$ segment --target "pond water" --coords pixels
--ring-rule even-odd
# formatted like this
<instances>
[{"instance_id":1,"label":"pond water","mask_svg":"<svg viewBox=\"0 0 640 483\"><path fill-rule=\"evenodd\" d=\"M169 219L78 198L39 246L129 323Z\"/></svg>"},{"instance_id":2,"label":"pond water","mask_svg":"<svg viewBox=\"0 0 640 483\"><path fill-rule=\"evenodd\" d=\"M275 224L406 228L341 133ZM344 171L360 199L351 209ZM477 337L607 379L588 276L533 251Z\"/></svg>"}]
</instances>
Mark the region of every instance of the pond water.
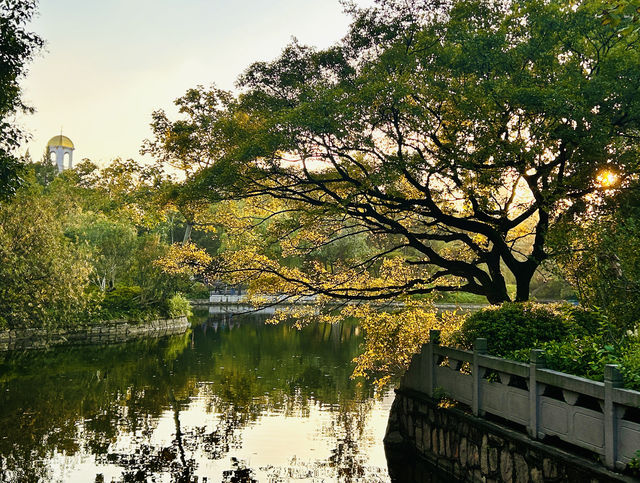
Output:
<instances>
[{"instance_id":1,"label":"pond water","mask_svg":"<svg viewBox=\"0 0 640 483\"><path fill-rule=\"evenodd\" d=\"M427 469L419 477L405 475L406 461L387 463L382 441L393 392L375 399L370 385L349 378L364 334L355 322L311 325L300 331L287 324L265 325L266 315L203 315L194 318L193 330L182 336L133 342L114 346L63 348L42 352L7 353L0 356L0 481L109 482L113 481L200 482L360 481L373 482L432 480Z\"/></svg>"}]
</instances>

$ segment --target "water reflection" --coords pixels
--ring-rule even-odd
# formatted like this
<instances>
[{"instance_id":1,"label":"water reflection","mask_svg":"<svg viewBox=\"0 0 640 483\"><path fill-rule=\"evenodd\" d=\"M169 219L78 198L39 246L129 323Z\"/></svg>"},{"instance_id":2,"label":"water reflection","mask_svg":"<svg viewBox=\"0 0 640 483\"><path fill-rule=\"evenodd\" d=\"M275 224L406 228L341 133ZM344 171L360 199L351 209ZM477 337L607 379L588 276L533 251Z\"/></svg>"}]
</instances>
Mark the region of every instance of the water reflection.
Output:
<instances>
[{"instance_id":1,"label":"water reflection","mask_svg":"<svg viewBox=\"0 0 640 483\"><path fill-rule=\"evenodd\" d=\"M382 401L373 400L371 386L351 379L352 363L363 337L355 323L313 325L299 331L286 324L264 325L264 316L204 315L196 318L193 330L183 336L106 347L62 348L45 352L0 354L0 481L173 481L177 482L228 481L390 481L381 441L392 396Z\"/></svg>"}]
</instances>

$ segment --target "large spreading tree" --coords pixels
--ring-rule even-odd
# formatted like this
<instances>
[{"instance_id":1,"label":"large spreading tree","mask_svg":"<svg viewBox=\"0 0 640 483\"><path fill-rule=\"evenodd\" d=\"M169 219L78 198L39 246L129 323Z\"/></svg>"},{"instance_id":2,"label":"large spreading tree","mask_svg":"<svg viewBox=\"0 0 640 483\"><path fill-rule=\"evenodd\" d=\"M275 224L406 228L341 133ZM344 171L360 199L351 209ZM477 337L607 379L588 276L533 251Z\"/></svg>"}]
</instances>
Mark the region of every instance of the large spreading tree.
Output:
<instances>
[{"instance_id":1,"label":"large spreading tree","mask_svg":"<svg viewBox=\"0 0 640 483\"><path fill-rule=\"evenodd\" d=\"M623 35L599 18L604 4L589 0L577 3L554 0L491 1L463 0L444 2L385 0L368 9L350 8L354 18L348 35L335 46L319 51L292 42L275 61L254 63L239 80L241 95L214 106L215 115L207 120L192 118L190 137L202 139L214 129L217 134L210 151L216 158L191 180L192 194L213 199L243 199L246 221L243 231L259 225L268 231L261 241L223 257L216 266L219 273L235 274L238 280L267 279L269 286L302 294L318 293L338 298L367 300L437 291L464 291L485 296L491 304L511 300L506 279L516 280L515 300L528 300L531 277L551 254L546 244L550 231L591 209L603 196L615 194L636 171L640 117L640 53L637 31ZM328 245L366 235L367 253L327 270L312 256ZM278 259L268 254L274 243L279 245ZM171 122L164 132L171 148Z\"/></svg>"}]
</instances>

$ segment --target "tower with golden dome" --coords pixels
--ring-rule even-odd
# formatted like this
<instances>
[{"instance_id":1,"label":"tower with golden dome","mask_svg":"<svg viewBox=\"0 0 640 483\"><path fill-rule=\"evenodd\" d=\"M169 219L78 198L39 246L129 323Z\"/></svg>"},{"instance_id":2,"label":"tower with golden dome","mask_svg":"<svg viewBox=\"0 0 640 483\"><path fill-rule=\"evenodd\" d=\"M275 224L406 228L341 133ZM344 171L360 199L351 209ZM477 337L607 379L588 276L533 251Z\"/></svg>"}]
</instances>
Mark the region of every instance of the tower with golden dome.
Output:
<instances>
[{"instance_id":1,"label":"tower with golden dome","mask_svg":"<svg viewBox=\"0 0 640 483\"><path fill-rule=\"evenodd\" d=\"M47 145L47 154L51 157L52 153L55 154L55 159L59 173L66 169L72 169L73 165L73 152L75 148L73 142L67 137L61 134L50 139ZM65 162L68 158L68 164L65 167Z\"/></svg>"}]
</instances>

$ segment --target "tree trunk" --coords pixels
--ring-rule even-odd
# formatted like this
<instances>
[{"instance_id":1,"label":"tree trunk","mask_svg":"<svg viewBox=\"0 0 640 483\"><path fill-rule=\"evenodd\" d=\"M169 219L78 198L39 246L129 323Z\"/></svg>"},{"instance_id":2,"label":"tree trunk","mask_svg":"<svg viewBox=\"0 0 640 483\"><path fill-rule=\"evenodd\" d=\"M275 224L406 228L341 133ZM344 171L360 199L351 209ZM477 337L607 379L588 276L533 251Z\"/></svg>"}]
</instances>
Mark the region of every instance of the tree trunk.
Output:
<instances>
[{"instance_id":1,"label":"tree trunk","mask_svg":"<svg viewBox=\"0 0 640 483\"><path fill-rule=\"evenodd\" d=\"M183 239L183 243L186 243L190 241L192 229L192 224L187 222Z\"/></svg>"},{"instance_id":2,"label":"tree trunk","mask_svg":"<svg viewBox=\"0 0 640 483\"><path fill-rule=\"evenodd\" d=\"M489 304L494 305L498 305L507 302L511 301L505 287L504 291L497 290L493 291L493 290L485 295Z\"/></svg>"},{"instance_id":3,"label":"tree trunk","mask_svg":"<svg viewBox=\"0 0 640 483\"><path fill-rule=\"evenodd\" d=\"M516 280L516 302L524 302L529 300L530 296L530 284L533 276L539 265L540 264L529 259L529 263L520 270L514 273Z\"/></svg>"},{"instance_id":4,"label":"tree trunk","mask_svg":"<svg viewBox=\"0 0 640 483\"><path fill-rule=\"evenodd\" d=\"M530 288L531 276L527 277L516 278L516 302L524 302L529 300L530 292Z\"/></svg>"},{"instance_id":5,"label":"tree trunk","mask_svg":"<svg viewBox=\"0 0 640 483\"><path fill-rule=\"evenodd\" d=\"M494 276L487 285L483 284L485 290L484 294L488 302L492 305L497 305L511 301L508 293L505 279L500 272L494 270L493 274Z\"/></svg>"}]
</instances>

